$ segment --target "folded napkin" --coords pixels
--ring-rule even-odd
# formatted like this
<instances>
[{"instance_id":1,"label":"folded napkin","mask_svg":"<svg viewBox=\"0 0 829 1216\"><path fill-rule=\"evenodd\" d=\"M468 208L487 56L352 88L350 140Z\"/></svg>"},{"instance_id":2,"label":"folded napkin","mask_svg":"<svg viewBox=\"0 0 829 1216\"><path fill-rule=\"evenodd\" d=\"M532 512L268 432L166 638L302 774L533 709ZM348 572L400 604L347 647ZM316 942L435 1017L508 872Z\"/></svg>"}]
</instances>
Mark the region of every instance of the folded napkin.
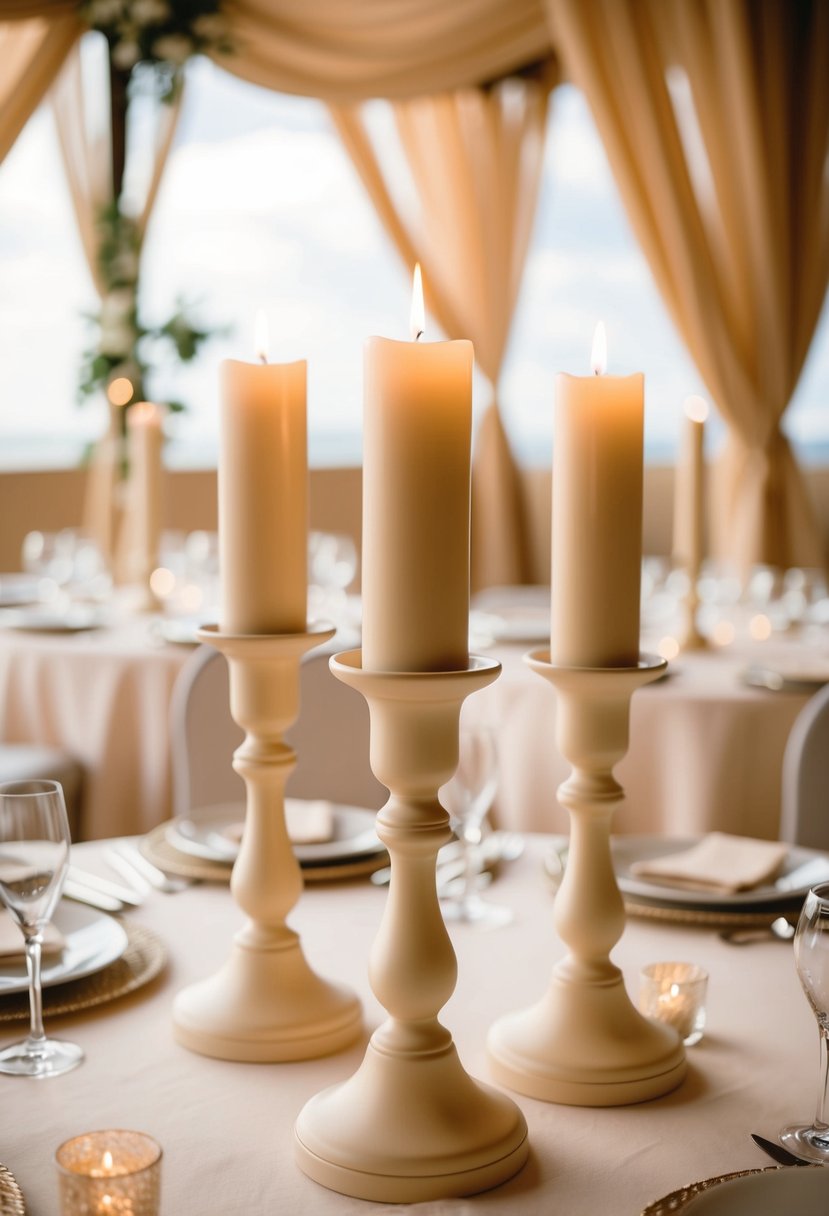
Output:
<instances>
[{"instance_id":1,"label":"folded napkin","mask_svg":"<svg viewBox=\"0 0 829 1216\"><path fill-rule=\"evenodd\" d=\"M731 894L767 883L776 876L788 853L788 844L713 832L703 837L697 844L684 851L634 863L630 867L631 874L687 889L707 890L725 894Z\"/></svg>"},{"instance_id":2,"label":"folded napkin","mask_svg":"<svg viewBox=\"0 0 829 1216\"><path fill-rule=\"evenodd\" d=\"M292 799L286 799L285 816L288 835L293 844L311 844L324 843L332 840L334 836L334 808L330 802ZM222 830L222 835L238 844L240 844L244 827L244 822L230 824Z\"/></svg>"},{"instance_id":3,"label":"folded napkin","mask_svg":"<svg viewBox=\"0 0 829 1216\"><path fill-rule=\"evenodd\" d=\"M25 959L25 948L23 935L17 923L4 908L0 913L0 962L12 962ZM58 953L64 948L65 940L60 932L50 923L45 930L42 951L44 955Z\"/></svg>"}]
</instances>

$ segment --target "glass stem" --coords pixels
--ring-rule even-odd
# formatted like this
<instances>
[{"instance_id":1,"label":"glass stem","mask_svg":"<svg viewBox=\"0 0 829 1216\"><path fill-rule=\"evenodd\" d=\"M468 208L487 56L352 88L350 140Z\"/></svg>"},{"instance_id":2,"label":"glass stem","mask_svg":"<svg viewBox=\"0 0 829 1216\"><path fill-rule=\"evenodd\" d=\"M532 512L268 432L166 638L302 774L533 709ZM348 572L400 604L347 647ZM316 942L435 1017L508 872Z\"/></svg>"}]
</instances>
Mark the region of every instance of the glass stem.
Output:
<instances>
[{"instance_id":1,"label":"glass stem","mask_svg":"<svg viewBox=\"0 0 829 1216\"><path fill-rule=\"evenodd\" d=\"M815 1122L815 1128L822 1133L829 1131L829 1028L820 1024L820 1061L819 1084Z\"/></svg>"},{"instance_id":2,"label":"glass stem","mask_svg":"<svg viewBox=\"0 0 829 1216\"><path fill-rule=\"evenodd\" d=\"M30 998L30 1041L39 1042L45 1040L42 1013L41 961L42 935L39 930L31 934L27 933L25 939L25 946Z\"/></svg>"}]
</instances>

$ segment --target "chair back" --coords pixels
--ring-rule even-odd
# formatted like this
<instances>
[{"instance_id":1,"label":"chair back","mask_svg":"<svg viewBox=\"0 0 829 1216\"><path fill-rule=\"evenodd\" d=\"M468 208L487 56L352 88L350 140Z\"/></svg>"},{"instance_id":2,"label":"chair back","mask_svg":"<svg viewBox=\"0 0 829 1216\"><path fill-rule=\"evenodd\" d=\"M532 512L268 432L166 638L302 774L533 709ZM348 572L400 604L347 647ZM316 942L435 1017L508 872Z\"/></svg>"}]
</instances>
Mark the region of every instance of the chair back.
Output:
<instances>
[{"instance_id":1,"label":"chair back","mask_svg":"<svg viewBox=\"0 0 829 1216\"><path fill-rule=\"evenodd\" d=\"M829 683L809 700L796 719L786 745L783 765L780 839L806 847L829 850Z\"/></svg>"},{"instance_id":2,"label":"chair back","mask_svg":"<svg viewBox=\"0 0 829 1216\"><path fill-rule=\"evenodd\" d=\"M285 737L297 753L297 764L286 786L289 797L330 800L337 803L378 809L387 800L387 791L375 778L369 766L369 719L366 701L331 675L328 664L329 656L343 647L329 644L303 656L300 673L300 713ZM230 760L245 736L230 714L228 669L225 658L211 646L202 646L187 660L178 677L172 695L170 715L174 813L179 816L196 807L244 801L244 784L232 767Z\"/></svg>"}]
</instances>

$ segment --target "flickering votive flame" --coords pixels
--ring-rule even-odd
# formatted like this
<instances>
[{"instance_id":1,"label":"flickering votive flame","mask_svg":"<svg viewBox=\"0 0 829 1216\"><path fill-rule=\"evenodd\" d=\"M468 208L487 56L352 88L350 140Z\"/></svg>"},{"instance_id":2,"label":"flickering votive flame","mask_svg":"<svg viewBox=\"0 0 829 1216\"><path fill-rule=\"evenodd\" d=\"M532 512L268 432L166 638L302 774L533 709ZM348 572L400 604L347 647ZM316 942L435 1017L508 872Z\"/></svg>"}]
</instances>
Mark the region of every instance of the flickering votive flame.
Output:
<instances>
[{"instance_id":1,"label":"flickering votive flame","mask_svg":"<svg viewBox=\"0 0 829 1216\"><path fill-rule=\"evenodd\" d=\"M102 1168L105 1173L111 1173L113 1168L113 1158L110 1151L106 1150L103 1154L102 1159Z\"/></svg>"},{"instance_id":2,"label":"flickering votive flame","mask_svg":"<svg viewBox=\"0 0 829 1216\"><path fill-rule=\"evenodd\" d=\"M267 364L268 359L269 334L267 317L263 309L257 311L255 322L255 352L257 357L263 364Z\"/></svg>"},{"instance_id":3,"label":"flickering votive flame","mask_svg":"<svg viewBox=\"0 0 829 1216\"><path fill-rule=\"evenodd\" d=\"M709 411L708 403L701 396L695 395L690 395L685 400L683 404L684 411L687 417L693 421L699 423L704 423L708 417Z\"/></svg>"},{"instance_id":4,"label":"flickering votive flame","mask_svg":"<svg viewBox=\"0 0 829 1216\"><path fill-rule=\"evenodd\" d=\"M604 375L607 367L607 340L604 322L598 321L594 333L591 354L591 369L594 375Z\"/></svg>"},{"instance_id":5,"label":"flickering votive flame","mask_svg":"<svg viewBox=\"0 0 829 1216\"><path fill-rule=\"evenodd\" d=\"M416 263L414 270L410 318L410 331L412 341L416 341L422 336L425 329L425 313L421 269L420 264Z\"/></svg>"}]
</instances>

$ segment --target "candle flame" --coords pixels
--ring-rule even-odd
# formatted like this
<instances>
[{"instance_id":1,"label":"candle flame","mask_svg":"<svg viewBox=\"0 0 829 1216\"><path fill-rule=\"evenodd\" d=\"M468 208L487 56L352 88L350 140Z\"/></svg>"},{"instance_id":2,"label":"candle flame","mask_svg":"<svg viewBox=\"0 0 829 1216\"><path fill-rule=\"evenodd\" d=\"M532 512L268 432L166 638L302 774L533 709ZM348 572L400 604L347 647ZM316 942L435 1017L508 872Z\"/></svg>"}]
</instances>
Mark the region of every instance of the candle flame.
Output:
<instances>
[{"instance_id":1,"label":"candle flame","mask_svg":"<svg viewBox=\"0 0 829 1216\"><path fill-rule=\"evenodd\" d=\"M607 362L607 342L605 326L603 322L599 321L596 326L594 333L591 355L591 368L594 375L605 375Z\"/></svg>"},{"instance_id":2,"label":"candle flame","mask_svg":"<svg viewBox=\"0 0 829 1216\"><path fill-rule=\"evenodd\" d=\"M410 329L412 341L417 341L423 334L425 327L425 313L422 280L420 264L416 263L414 270L412 296L410 316Z\"/></svg>"},{"instance_id":3,"label":"candle flame","mask_svg":"<svg viewBox=\"0 0 829 1216\"><path fill-rule=\"evenodd\" d=\"M693 421L700 423L704 423L708 417L709 411L708 403L701 396L695 395L691 395L686 398L683 406L686 416Z\"/></svg>"},{"instance_id":4,"label":"candle flame","mask_svg":"<svg viewBox=\"0 0 829 1216\"><path fill-rule=\"evenodd\" d=\"M113 1160L112 1153L108 1150L103 1152L102 1163L102 1168L109 1173L113 1167Z\"/></svg>"},{"instance_id":5,"label":"candle flame","mask_svg":"<svg viewBox=\"0 0 829 1216\"><path fill-rule=\"evenodd\" d=\"M263 309L259 309L256 315L255 326L255 350L257 358L263 363L268 363L268 353L269 337L267 317Z\"/></svg>"}]
</instances>

